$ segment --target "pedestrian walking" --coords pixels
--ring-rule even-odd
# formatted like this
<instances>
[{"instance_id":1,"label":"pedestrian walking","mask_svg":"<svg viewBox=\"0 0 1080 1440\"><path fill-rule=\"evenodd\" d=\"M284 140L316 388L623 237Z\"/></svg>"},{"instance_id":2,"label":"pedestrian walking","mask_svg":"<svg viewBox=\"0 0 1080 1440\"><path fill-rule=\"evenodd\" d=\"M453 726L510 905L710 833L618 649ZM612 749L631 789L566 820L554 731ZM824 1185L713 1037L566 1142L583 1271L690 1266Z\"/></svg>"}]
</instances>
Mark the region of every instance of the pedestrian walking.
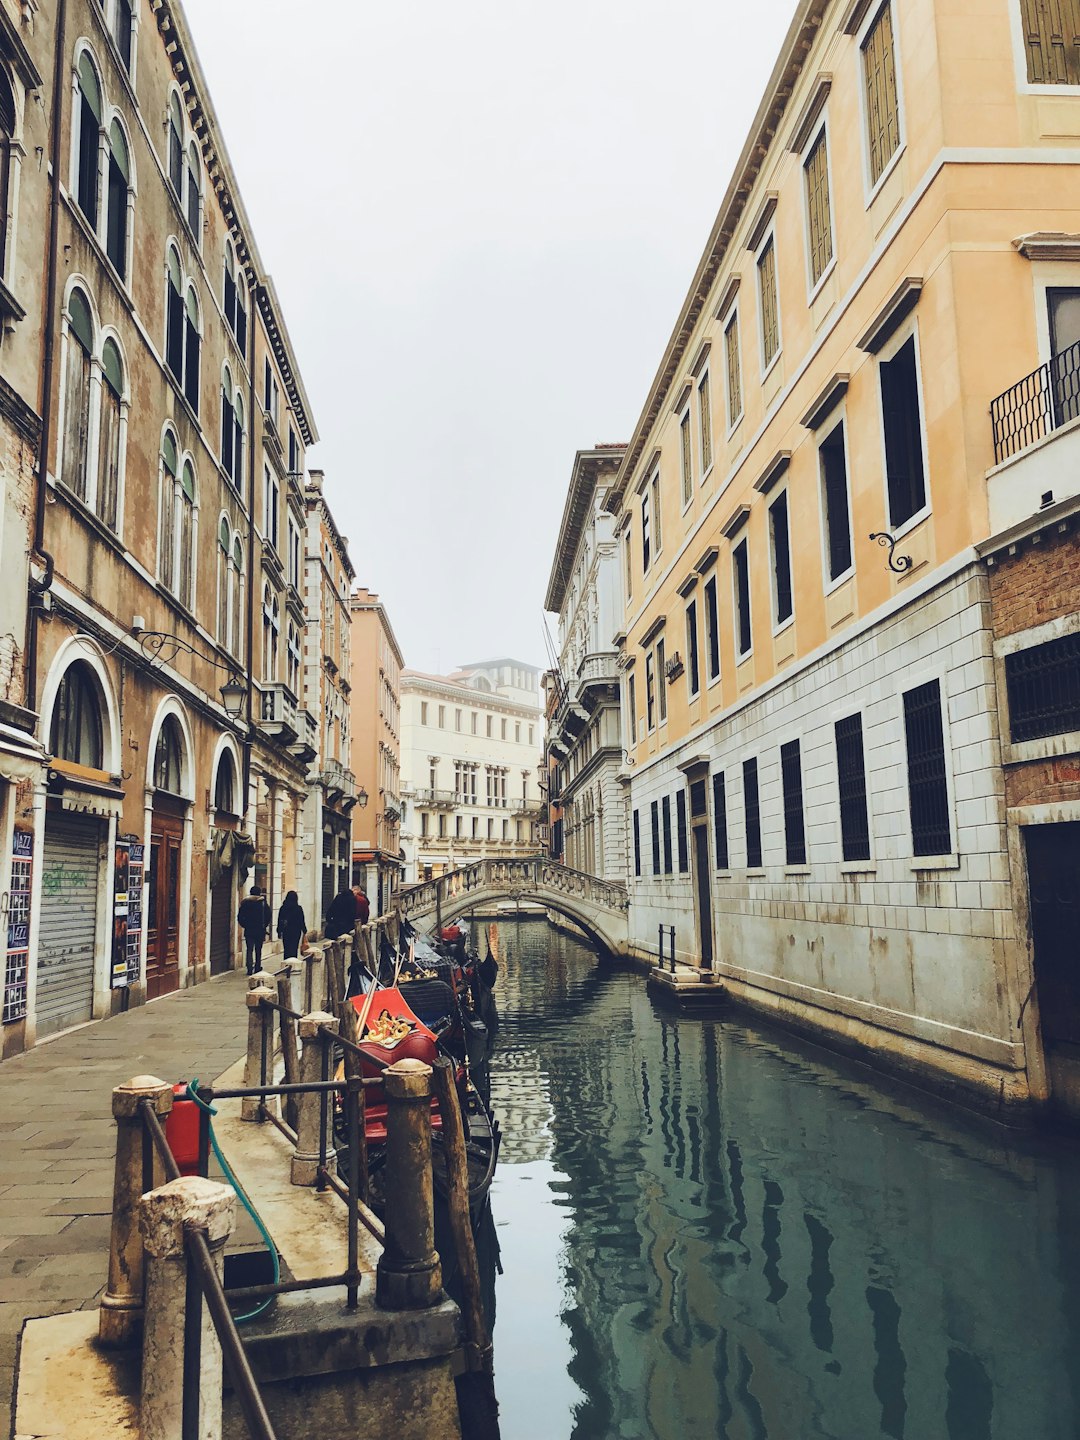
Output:
<instances>
[{"instance_id":1,"label":"pedestrian walking","mask_svg":"<svg viewBox=\"0 0 1080 1440\"><path fill-rule=\"evenodd\" d=\"M299 904L297 892L291 889L285 896L278 913L276 930L283 943L283 954L285 959L299 957L307 927L303 909Z\"/></svg>"},{"instance_id":2,"label":"pedestrian walking","mask_svg":"<svg viewBox=\"0 0 1080 1440\"><path fill-rule=\"evenodd\" d=\"M249 894L240 904L237 915L237 921L244 933L246 970L249 977L261 968L261 957L263 944L270 931L272 913L260 887L253 886Z\"/></svg>"}]
</instances>

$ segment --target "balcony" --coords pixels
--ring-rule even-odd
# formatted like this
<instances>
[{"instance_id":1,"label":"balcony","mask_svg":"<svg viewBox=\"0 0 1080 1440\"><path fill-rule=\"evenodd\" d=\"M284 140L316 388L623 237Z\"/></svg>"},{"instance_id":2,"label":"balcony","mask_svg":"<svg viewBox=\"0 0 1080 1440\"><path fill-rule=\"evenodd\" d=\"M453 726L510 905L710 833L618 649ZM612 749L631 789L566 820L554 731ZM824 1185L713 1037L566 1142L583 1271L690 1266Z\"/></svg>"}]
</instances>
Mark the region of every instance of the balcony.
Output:
<instances>
[{"instance_id":1,"label":"balcony","mask_svg":"<svg viewBox=\"0 0 1080 1440\"><path fill-rule=\"evenodd\" d=\"M305 709L299 707L296 711L297 740L288 748L298 762L306 766L314 760L318 753L318 725L314 716Z\"/></svg>"},{"instance_id":2,"label":"balcony","mask_svg":"<svg viewBox=\"0 0 1080 1440\"><path fill-rule=\"evenodd\" d=\"M424 787L417 787L413 794L414 804L421 809L452 810L458 802L453 791Z\"/></svg>"},{"instance_id":3,"label":"balcony","mask_svg":"<svg viewBox=\"0 0 1080 1440\"><path fill-rule=\"evenodd\" d=\"M1080 342L1075 343L1017 383L992 402L990 409L996 463L987 478L990 532L996 534L1054 504L1080 493Z\"/></svg>"},{"instance_id":4,"label":"balcony","mask_svg":"<svg viewBox=\"0 0 1080 1440\"><path fill-rule=\"evenodd\" d=\"M263 736L285 746L292 746L299 737L300 731L296 698L287 686L279 682L259 686L260 697L259 706L259 728Z\"/></svg>"},{"instance_id":5,"label":"balcony","mask_svg":"<svg viewBox=\"0 0 1080 1440\"><path fill-rule=\"evenodd\" d=\"M529 800L520 800L512 804L511 812L512 818L538 822L543 816L546 808L540 802Z\"/></svg>"},{"instance_id":6,"label":"balcony","mask_svg":"<svg viewBox=\"0 0 1080 1440\"><path fill-rule=\"evenodd\" d=\"M324 789L326 804L341 803L349 807L356 802L357 795L356 779L352 771L343 765L341 761L335 758L329 758L319 776L319 782Z\"/></svg>"},{"instance_id":7,"label":"balcony","mask_svg":"<svg viewBox=\"0 0 1080 1440\"><path fill-rule=\"evenodd\" d=\"M594 686L607 687L619 685L619 673L617 667L617 654L614 650L607 652L596 652L584 655L578 667L577 676L577 692L578 698Z\"/></svg>"}]
</instances>

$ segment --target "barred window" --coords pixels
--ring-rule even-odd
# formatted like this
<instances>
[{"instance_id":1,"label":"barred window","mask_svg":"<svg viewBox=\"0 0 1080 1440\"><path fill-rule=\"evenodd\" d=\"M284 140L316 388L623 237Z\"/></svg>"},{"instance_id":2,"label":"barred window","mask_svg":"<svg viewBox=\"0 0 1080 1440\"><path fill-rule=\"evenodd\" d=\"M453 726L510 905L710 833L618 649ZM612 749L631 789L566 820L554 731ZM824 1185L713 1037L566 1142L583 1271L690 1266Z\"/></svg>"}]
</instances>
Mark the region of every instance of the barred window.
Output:
<instances>
[{"instance_id":1,"label":"barred window","mask_svg":"<svg viewBox=\"0 0 1080 1440\"><path fill-rule=\"evenodd\" d=\"M761 318L762 344L762 369L767 368L772 362L780 348L778 299L774 241L771 235L757 261Z\"/></svg>"},{"instance_id":2,"label":"barred window","mask_svg":"<svg viewBox=\"0 0 1080 1440\"><path fill-rule=\"evenodd\" d=\"M908 766L908 784L914 856L948 854L951 849L951 831L948 801L940 688L939 680L935 680L904 693L903 697Z\"/></svg>"},{"instance_id":3,"label":"barred window","mask_svg":"<svg viewBox=\"0 0 1080 1440\"><path fill-rule=\"evenodd\" d=\"M744 819L745 823L747 867L752 869L761 867L762 861L762 852L757 758L743 761Z\"/></svg>"},{"instance_id":4,"label":"barred window","mask_svg":"<svg viewBox=\"0 0 1080 1440\"><path fill-rule=\"evenodd\" d=\"M678 866L679 873L687 873L689 869L686 798L684 790L676 793L677 846Z\"/></svg>"},{"instance_id":5,"label":"barred window","mask_svg":"<svg viewBox=\"0 0 1080 1440\"><path fill-rule=\"evenodd\" d=\"M725 775L722 770L712 776L715 862L717 870L726 871L729 867L729 849Z\"/></svg>"},{"instance_id":6,"label":"barred window","mask_svg":"<svg viewBox=\"0 0 1080 1440\"><path fill-rule=\"evenodd\" d=\"M651 832L651 840L653 873L656 877L661 874L659 818L659 804L654 799L650 806Z\"/></svg>"},{"instance_id":7,"label":"barred window","mask_svg":"<svg viewBox=\"0 0 1080 1440\"><path fill-rule=\"evenodd\" d=\"M671 874L673 870L672 832L670 796L666 795L662 799L661 809L663 832L663 866L665 874Z\"/></svg>"},{"instance_id":8,"label":"barred window","mask_svg":"<svg viewBox=\"0 0 1080 1440\"><path fill-rule=\"evenodd\" d=\"M698 384L698 411L702 474L706 473L712 464L711 410L709 387L709 375L707 370Z\"/></svg>"},{"instance_id":9,"label":"barred window","mask_svg":"<svg viewBox=\"0 0 1080 1440\"><path fill-rule=\"evenodd\" d=\"M640 825L640 813L636 808L633 812L633 834L634 856L634 872L636 877L641 877L641 848Z\"/></svg>"},{"instance_id":10,"label":"barred window","mask_svg":"<svg viewBox=\"0 0 1080 1440\"><path fill-rule=\"evenodd\" d=\"M1006 656L1005 664L1010 720L1010 738L1015 743L1080 730L1080 635L1075 632Z\"/></svg>"},{"instance_id":11,"label":"barred window","mask_svg":"<svg viewBox=\"0 0 1080 1440\"><path fill-rule=\"evenodd\" d=\"M1019 0L1024 34L1028 82L1034 84L1063 85L1080 85L1080 0Z\"/></svg>"},{"instance_id":12,"label":"barred window","mask_svg":"<svg viewBox=\"0 0 1080 1440\"><path fill-rule=\"evenodd\" d=\"M872 185L880 178L900 143L898 97L891 6L886 4L869 30L862 45L866 111L870 157L870 176Z\"/></svg>"},{"instance_id":13,"label":"barred window","mask_svg":"<svg viewBox=\"0 0 1080 1440\"><path fill-rule=\"evenodd\" d=\"M800 741L794 740L781 746L781 763L784 813L786 863L790 866L806 865L806 857L804 809Z\"/></svg>"},{"instance_id":14,"label":"barred window","mask_svg":"<svg viewBox=\"0 0 1080 1440\"><path fill-rule=\"evenodd\" d=\"M847 861L869 860L870 856L869 825L867 803L864 750L861 714L855 714L836 722L835 728L843 859Z\"/></svg>"},{"instance_id":15,"label":"barred window","mask_svg":"<svg viewBox=\"0 0 1080 1440\"><path fill-rule=\"evenodd\" d=\"M823 127L805 162L804 167L807 201L811 280L814 285L819 281L833 258L833 244L828 171L826 131Z\"/></svg>"},{"instance_id":16,"label":"barred window","mask_svg":"<svg viewBox=\"0 0 1080 1440\"><path fill-rule=\"evenodd\" d=\"M692 461L691 426L690 414L688 410L683 416L680 425L681 466L682 480L682 500L685 507L692 500L693 488Z\"/></svg>"},{"instance_id":17,"label":"barred window","mask_svg":"<svg viewBox=\"0 0 1080 1440\"><path fill-rule=\"evenodd\" d=\"M742 402L738 315L737 311L732 314L724 333L727 391L728 415L729 427L733 427L741 416L743 406Z\"/></svg>"}]
</instances>

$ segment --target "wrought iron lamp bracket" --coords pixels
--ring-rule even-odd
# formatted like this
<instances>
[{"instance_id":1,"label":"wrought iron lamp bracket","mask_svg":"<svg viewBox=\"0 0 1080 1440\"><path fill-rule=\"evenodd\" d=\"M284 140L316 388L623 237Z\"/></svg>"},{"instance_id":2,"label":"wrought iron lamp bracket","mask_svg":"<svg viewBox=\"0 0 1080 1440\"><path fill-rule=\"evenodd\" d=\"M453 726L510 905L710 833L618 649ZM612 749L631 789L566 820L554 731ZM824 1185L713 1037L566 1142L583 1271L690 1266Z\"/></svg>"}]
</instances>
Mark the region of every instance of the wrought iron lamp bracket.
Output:
<instances>
[{"instance_id":1,"label":"wrought iron lamp bracket","mask_svg":"<svg viewBox=\"0 0 1080 1440\"><path fill-rule=\"evenodd\" d=\"M886 532L874 532L869 535L870 541L876 541L878 545L888 548L888 555L887 559L888 567L893 573L902 574L909 572L913 568L914 562L910 555L895 555L894 552L897 541L892 535Z\"/></svg>"},{"instance_id":2,"label":"wrought iron lamp bracket","mask_svg":"<svg viewBox=\"0 0 1080 1440\"><path fill-rule=\"evenodd\" d=\"M140 629L136 636L140 649L151 665L157 662L168 665L181 653L188 654L220 671L225 672L227 679L222 687L222 697L226 711L232 719L238 719L246 690L243 673L235 663L223 661L205 653L187 641L171 633Z\"/></svg>"}]
</instances>

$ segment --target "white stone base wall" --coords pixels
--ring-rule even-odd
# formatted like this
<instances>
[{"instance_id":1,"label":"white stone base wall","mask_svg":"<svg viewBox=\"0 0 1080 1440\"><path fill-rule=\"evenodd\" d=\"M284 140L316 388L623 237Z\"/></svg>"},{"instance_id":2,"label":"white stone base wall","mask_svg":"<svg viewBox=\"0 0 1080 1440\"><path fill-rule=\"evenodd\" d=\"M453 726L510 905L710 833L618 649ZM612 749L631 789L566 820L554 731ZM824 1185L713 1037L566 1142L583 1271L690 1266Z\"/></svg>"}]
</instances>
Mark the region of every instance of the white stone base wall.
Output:
<instances>
[{"instance_id":1,"label":"white stone base wall","mask_svg":"<svg viewBox=\"0 0 1080 1440\"><path fill-rule=\"evenodd\" d=\"M726 776L730 871L712 871L715 969L728 980L732 994L811 1028L839 1031L855 1042L960 1073L961 1078L1000 1087L1011 1098L1024 1098L1025 1049L1016 1018L1032 981L1025 937L1018 937L1006 838L1003 782L985 577L974 565L782 679L750 703L718 716L716 722L632 776L631 805L640 812L642 878L631 877L631 946L638 954L656 954L658 924L675 925L678 958L699 964L691 874L652 877L650 801L670 793L676 868L675 793L686 782L676 766L690 756L709 755L710 848L714 865L711 774L722 767ZM913 857L902 693L935 678L941 683L953 853L946 857ZM843 863L834 724L857 711L862 713L871 849L869 862ZM786 868L780 745L797 737L801 744L807 864L795 871ZM741 762L758 757L763 865L747 871Z\"/></svg>"}]
</instances>

